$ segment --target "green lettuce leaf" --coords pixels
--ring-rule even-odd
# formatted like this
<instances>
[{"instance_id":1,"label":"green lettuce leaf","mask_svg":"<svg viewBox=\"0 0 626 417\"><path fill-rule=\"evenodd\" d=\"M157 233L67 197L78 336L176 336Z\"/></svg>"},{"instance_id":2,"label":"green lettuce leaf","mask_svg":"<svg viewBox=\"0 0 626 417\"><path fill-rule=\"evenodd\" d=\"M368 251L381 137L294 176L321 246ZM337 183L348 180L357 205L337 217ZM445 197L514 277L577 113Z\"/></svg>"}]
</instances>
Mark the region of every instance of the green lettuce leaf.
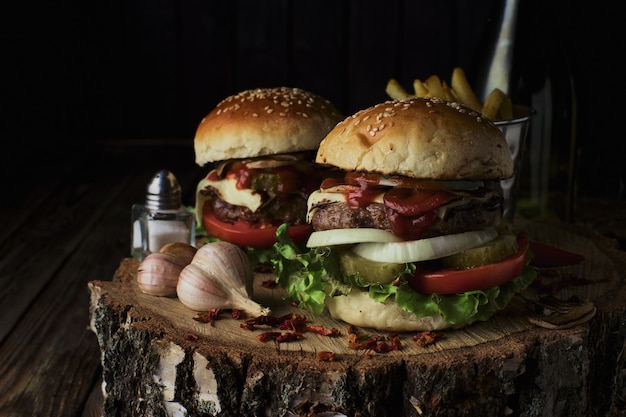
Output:
<instances>
[{"instance_id":1,"label":"green lettuce leaf","mask_svg":"<svg viewBox=\"0 0 626 417\"><path fill-rule=\"evenodd\" d=\"M287 225L281 225L277 231L277 242L274 246L275 256L271 261L277 283L287 291L286 299L295 302L302 308L307 309L315 314L320 314L324 311L326 297L349 293L352 286L368 287L370 297L377 301L384 301L392 297L402 309L419 317L431 316L438 313L450 324L469 324L473 322L487 320L496 312L506 307L517 292L529 286L536 277L535 269L527 266L521 276L501 286L479 291L472 291L459 294L444 295L432 294L422 294L411 289L406 281L406 276L410 276L415 270L414 264L408 264L404 272L399 275L399 285L386 285L369 283L361 279L358 275L350 276L343 275L339 266L338 253L330 248L314 248L307 250L296 245L287 234Z\"/></svg>"}]
</instances>

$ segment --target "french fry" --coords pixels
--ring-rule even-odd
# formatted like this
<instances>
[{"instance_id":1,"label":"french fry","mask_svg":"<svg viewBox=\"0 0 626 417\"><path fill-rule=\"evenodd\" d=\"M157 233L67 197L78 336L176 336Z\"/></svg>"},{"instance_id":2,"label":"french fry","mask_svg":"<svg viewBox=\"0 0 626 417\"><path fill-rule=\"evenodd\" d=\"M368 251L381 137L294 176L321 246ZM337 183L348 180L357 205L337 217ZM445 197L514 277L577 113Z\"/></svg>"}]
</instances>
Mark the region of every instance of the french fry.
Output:
<instances>
[{"instance_id":1,"label":"french fry","mask_svg":"<svg viewBox=\"0 0 626 417\"><path fill-rule=\"evenodd\" d=\"M504 100L500 109L500 114L496 117L498 117L498 120L509 120L513 118L513 107L511 98L507 95Z\"/></svg>"},{"instance_id":2,"label":"french fry","mask_svg":"<svg viewBox=\"0 0 626 417\"><path fill-rule=\"evenodd\" d=\"M387 94L393 99L401 99L409 97L435 97L448 101L452 101L460 103L474 110L478 111L491 120L508 120L513 118L513 104L511 98L505 94L502 90L496 88L490 92L483 103L478 98L469 83L463 69L456 66L453 70L450 86L444 79L443 81L436 75L432 75L424 81L418 79L414 79L413 84L414 94L410 94L402 87L398 81L393 78L389 80L386 90Z\"/></svg>"},{"instance_id":3,"label":"french fry","mask_svg":"<svg viewBox=\"0 0 626 417\"><path fill-rule=\"evenodd\" d=\"M426 79L424 83L428 89L429 94L427 95L430 97L435 97L439 98L444 99L444 94L442 86L440 79L437 75L432 75Z\"/></svg>"},{"instance_id":4,"label":"french fry","mask_svg":"<svg viewBox=\"0 0 626 417\"><path fill-rule=\"evenodd\" d=\"M389 81L385 90L389 97L395 100L398 99L403 99L411 96L401 85L398 81L392 78Z\"/></svg>"},{"instance_id":5,"label":"french fry","mask_svg":"<svg viewBox=\"0 0 626 417\"><path fill-rule=\"evenodd\" d=\"M427 97L429 93L428 89L424 83L419 79L415 79L413 83L413 87L415 92L416 97Z\"/></svg>"},{"instance_id":6,"label":"french fry","mask_svg":"<svg viewBox=\"0 0 626 417\"><path fill-rule=\"evenodd\" d=\"M448 101L458 101L455 91L444 81L442 83L442 87L444 95L444 99Z\"/></svg>"},{"instance_id":7,"label":"french fry","mask_svg":"<svg viewBox=\"0 0 626 417\"><path fill-rule=\"evenodd\" d=\"M477 111L481 111L483 106L471 87L463 69L459 67L454 67L451 80L451 88L455 91L457 99L462 103Z\"/></svg>"},{"instance_id":8,"label":"french fry","mask_svg":"<svg viewBox=\"0 0 626 417\"><path fill-rule=\"evenodd\" d=\"M485 100L481 111L484 116L491 120L496 120L499 113L501 107L507 96L499 89L495 87L489 94Z\"/></svg>"}]
</instances>

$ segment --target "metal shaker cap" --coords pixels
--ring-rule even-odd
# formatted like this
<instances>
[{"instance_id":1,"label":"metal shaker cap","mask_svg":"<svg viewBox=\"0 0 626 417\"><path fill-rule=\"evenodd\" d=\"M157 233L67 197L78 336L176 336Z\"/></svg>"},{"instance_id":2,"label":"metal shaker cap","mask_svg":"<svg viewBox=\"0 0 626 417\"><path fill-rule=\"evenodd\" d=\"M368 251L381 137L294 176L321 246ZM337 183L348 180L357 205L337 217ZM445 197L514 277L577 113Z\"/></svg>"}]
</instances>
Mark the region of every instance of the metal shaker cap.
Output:
<instances>
[{"instance_id":1,"label":"metal shaker cap","mask_svg":"<svg viewBox=\"0 0 626 417\"><path fill-rule=\"evenodd\" d=\"M147 187L146 204L146 208L152 211L161 210L175 210L181 208L181 188L174 174L168 170L162 169L155 174Z\"/></svg>"}]
</instances>

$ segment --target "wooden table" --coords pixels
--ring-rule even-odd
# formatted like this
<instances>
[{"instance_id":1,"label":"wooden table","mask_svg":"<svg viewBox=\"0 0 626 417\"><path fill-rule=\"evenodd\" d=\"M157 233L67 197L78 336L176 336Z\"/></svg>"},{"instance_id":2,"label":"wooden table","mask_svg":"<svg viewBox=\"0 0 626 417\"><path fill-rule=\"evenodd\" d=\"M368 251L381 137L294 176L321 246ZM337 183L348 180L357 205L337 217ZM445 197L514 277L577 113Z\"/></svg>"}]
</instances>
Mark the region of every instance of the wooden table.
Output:
<instances>
[{"instance_id":1,"label":"wooden table","mask_svg":"<svg viewBox=\"0 0 626 417\"><path fill-rule=\"evenodd\" d=\"M122 258L130 255L130 208L133 203L144 203L147 183L160 168L168 168L176 175L183 188L185 204L192 204L196 183L203 172L194 162L193 149L190 141L166 144L156 141L146 147L139 143L126 143L122 146L112 143L76 150L68 157L53 150L40 156L30 155L23 165L16 163L14 169L5 173L5 186L0 207L0 284L0 416L96 416L100 414L101 390L101 372L99 347L95 336L89 329L89 298L87 282L94 279L111 280Z\"/></svg>"},{"instance_id":2,"label":"wooden table","mask_svg":"<svg viewBox=\"0 0 626 417\"><path fill-rule=\"evenodd\" d=\"M195 165L191 143L182 141L172 143L156 142L146 147L144 143L105 143L87 149L71 159L52 154L32 162L26 167L5 174L12 181L3 194L0 207L0 239L3 255L0 259L0 373L0 416L99 416L102 402L100 353L96 337L89 328L89 298L87 283L93 280L111 280L123 257L129 257L130 225L130 208L133 203L143 202L147 182L158 169L167 168L174 172L183 188L185 204L192 204L195 185L204 171ZM615 246L625 250L626 224L626 203L621 202L580 201L574 222L592 227L614 241Z\"/></svg>"}]
</instances>

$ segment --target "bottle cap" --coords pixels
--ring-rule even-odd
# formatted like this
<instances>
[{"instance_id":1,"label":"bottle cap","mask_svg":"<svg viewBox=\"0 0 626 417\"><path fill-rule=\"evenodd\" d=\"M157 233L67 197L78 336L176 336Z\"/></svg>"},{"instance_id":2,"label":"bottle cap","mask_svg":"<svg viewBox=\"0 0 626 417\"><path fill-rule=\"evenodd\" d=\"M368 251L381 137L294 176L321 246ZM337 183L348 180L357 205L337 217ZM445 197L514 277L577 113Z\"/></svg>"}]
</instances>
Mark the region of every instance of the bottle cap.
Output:
<instances>
[{"instance_id":1,"label":"bottle cap","mask_svg":"<svg viewBox=\"0 0 626 417\"><path fill-rule=\"evenodd\" d=\"M181 208L181 188L175 176L169 170L163 169L155 174L147 187L146 208L152 211L161 210L175 210Z\"/></svg>"}]
</instances>

